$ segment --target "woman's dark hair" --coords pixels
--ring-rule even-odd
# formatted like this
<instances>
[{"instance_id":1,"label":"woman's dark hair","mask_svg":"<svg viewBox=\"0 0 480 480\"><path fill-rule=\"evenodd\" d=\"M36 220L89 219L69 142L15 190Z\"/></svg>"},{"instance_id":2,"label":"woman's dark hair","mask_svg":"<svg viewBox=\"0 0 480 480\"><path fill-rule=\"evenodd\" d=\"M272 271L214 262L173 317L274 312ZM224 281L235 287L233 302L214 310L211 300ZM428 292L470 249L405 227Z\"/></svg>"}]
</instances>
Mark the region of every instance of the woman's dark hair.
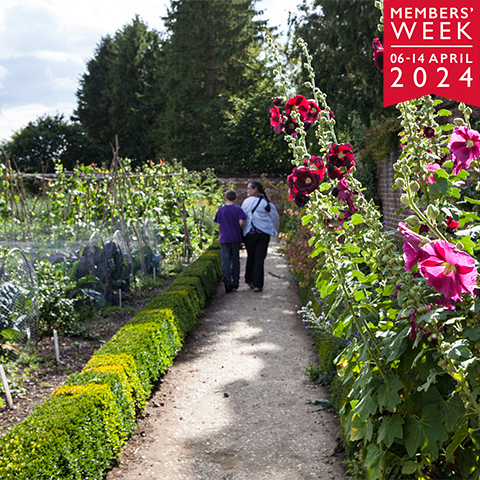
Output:
<instances>
[{"instance_id":1,"label":"woman's dark hair","mask_svg":"<svg viewBox=\"0 0 480 480\"><path fill-rule=\"evenodd\" d=\"M252 181L250 182L249 182L252 187L253 188L257 189L260 194L260 195L264 196L267 201L267 205L264 209L268 212L270 212L271 208L270 205L270 201L262 185L259 181Z\"/></svg>"}]
</instances>

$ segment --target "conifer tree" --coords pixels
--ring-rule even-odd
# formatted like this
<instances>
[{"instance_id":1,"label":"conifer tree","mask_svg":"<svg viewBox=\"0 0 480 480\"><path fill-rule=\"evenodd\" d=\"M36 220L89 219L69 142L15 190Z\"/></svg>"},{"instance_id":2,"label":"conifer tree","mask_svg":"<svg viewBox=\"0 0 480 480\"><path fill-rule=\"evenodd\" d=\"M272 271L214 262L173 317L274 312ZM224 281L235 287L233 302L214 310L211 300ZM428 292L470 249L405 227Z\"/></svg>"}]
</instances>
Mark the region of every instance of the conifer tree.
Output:
<instances>
[{"instance_id":1,"label":"conifer tree","mask_svg":"<svg viewBox=\"0 0 480 480\"><path fill-rule=\"evenodd\" d=\"M169 35L164 43L166 111L161 121L161 133L164 139L164 152L167 158L176 157L183 160L186 166L197 169L215 165L215 158L222 149L224 138L222 132L231 107L229 101L233 98L244 98L249 90L255 85L255 72L259 67L257 60L260 49L260 32L263 22L253 20L256 13L253 7L255 0L173 0L164 21Z\"/></svg>"},{"instance_id":2,"label":"conifer tree","mask_svg":"<svg viewBox=\"0 0 480 480\"><path fill-rule=\"evenodd\" d=\"M163 108L161 88L162 79L160 36L157 32L148 28L137 16L133 19L132 23L117 31L114 37L107 36L102 39L95 52L94 57L87 63L87 72L82 76L77 94L78 107L75 113L90 137L105 148L115 144L115 136L119 135L120 155L134 159L139 162L154 158L158 147L158 137L156 131L156 123Z\"/></svg>"}]
</instances>

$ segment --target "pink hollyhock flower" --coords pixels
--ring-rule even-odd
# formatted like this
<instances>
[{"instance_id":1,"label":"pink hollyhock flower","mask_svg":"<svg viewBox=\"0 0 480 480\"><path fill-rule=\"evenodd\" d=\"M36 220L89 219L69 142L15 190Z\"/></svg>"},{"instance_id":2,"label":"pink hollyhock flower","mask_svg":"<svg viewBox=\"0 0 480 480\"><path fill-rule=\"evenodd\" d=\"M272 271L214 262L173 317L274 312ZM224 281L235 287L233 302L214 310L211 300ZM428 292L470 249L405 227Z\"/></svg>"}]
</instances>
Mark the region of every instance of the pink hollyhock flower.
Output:
<instances>
[{"instance_id":1,"label":"pink hollyhock flower","mask_svg":"<svg viewBox=\"0 0 480 480\"><path fill-rule=\"evenodd\" d=\"M466 292L473 294L478 273L475 267L475 261L472 256L462 251L456 249L452 243L441 240L428 243L421 248L422 256L419 260L419 270L422 276L427 279L427 284L433 287L435 291L443 294L448 299L454 301L461 300L461 294Z\"/></svg>"},{"instance_id":2,"label":"pink hollyhock flower","mask_svg":"<svg viewBox=\"0 0 480 480\"><path fill-rule=\"evenodd\" d=\"M402 222L399 225L398 230L403 233L405 242L403 246L405 265L404 269L410 271L414 266L422 257L423 253L421 247L420 249L420 244L426 240L425 238L409 229L406 224Z\"/></svg>"},{"instance_id":3,"label":"pink hollyhock flower","mask_svg":"<svg viewBox=\"0 0 480 480\"><path fill-rule=\"evenodd\" d=\"M380 70L383 74L383 69L384 69L383 65L384 49L379 39L375 38L373 41L372 45L373 51L373 59L375 63L376 68Z\"/></svg>"},{"instance_id":4,"label":"pink hollyhock flower","mask_svg":"<svg viewBox=\"0 0 480 480\"><path fill-rule=\"evenodd\" d=\"M292 111L296 111L300 114L302 121L304 121L310 109L310 106L308 101L304 96L300 95L295 95L297 96L291 98L286 102L285 109L286 115L290 115Z\"/></svg>"},{"instance_id":5,"label":"pink hollyhock flower","mask_svg":"<svg viewBox=\"0 0 480 480\"><path fill-rule=\"evenodd\" d=\"M337 179L342 178L345 173L350 173L351 167L355 165L354 157L351 145L347 143L338 145L332 143L329 148L326 154L327 168L327 173L331 179Z\"/></svg>"},{"instance_id":6,"label":"pink hollyhock flower","mask_svg":"<svg viewBox=\"0 0 480 480\"><path fill-rule=\"evenodd\" d=\"M429 170L433 172L441 168L440 167L438 164L426 164L425 167ZM429 184L433 184L437 182L435 182L433 173L429 175L426 175L425 178L425 183Z\"/></svg>"},{"instance_id":7,"label":"pink hollyhock flower","mask_svg":"<svg viewBox=\"0 0 480 480\"><path fill-rule=\"evenodd\" d=\"M284 128L283 122L284 122L283 116L280 112L278 106L276 106L270 109L271 118L270 116L270 123L274 129L274 133L279 134Z\"/></svg>"},{"instance_id":8,"label":"pink hollyhock flower","mask_svg":"<svg viewBox=\"0 0 480 480\"><path fill-rule=\"evenodd\" d=\"M351 211L355 211L356 209L354 205L353 198L353 193L357 193L351 191L345 178L342 178L339 182L337 186L332 190L332 194L340 200L346 203Z\"/></svg>"},{"instance_id":9,"label":"pink hollyhock flower","mask_svg":"<svg viewBox=\"0 0 480 480\"><path fill-rule=\"evenodd\" d=\"M472 161L477 160L480 156L480 134L475 130L470 129L466 126L456 126L450 138L448 145L450 151L454 162L454 174L459 173L463 168L468 169Z\"/></svg>"}]
</instances>

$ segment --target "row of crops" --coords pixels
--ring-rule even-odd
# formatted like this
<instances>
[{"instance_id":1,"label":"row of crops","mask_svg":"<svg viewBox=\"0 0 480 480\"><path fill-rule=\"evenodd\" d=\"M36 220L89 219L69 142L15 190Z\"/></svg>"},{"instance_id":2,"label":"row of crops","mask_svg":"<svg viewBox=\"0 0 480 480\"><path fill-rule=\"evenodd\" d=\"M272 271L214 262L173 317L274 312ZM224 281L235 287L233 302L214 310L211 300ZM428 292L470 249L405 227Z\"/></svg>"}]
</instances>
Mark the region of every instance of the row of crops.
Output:
<instances>
[{"instance_id":1,"label":"row of crops","mask_svg":"<svg viewBox=\"0 0 480 480\"><path fill-rule=\"evenodd\" d=\"M215 232L213 217L222 197L213 171L189 172L179 163L152 162L133 170L129 160L122 160L115 154L110 169L94 165L80 166L68 173L57 162L55 174L23 174L16 167L14 160L7 157L5 162L0 164L0 241L1 253L0 278L0 331L4 345L35 343L40 333L56 328L68 328L63 319L101 308L108 304L118 305L134 289L139 290L154 277L169 273L199 254L211 241Z\"/></svg>"}]
</instances>

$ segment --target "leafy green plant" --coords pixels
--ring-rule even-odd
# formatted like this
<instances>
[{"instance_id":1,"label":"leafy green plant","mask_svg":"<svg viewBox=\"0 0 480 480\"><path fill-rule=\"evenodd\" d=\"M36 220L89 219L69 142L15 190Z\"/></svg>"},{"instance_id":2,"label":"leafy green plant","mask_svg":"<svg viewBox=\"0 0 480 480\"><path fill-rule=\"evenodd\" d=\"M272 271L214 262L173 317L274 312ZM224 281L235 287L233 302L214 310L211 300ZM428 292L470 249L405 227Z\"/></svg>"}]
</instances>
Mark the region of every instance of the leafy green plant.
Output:
<instances>
[{"instance_id":1,"label":"leafy green plant","mask_svg":"<svg viewBox=\"0 0 480 480\"><path fill-rule=\"evenodd\" d=\"M62 269L47 261L41 261L36 264L38 283L38 300L40 316L39 329L41 334L51 336L53 329L63 333L76 332L78 331L79 316L75 310L76 299L69 298L70 291L75 287L75 283L71 281L69 277L63 273Z\"/></svg>"}]
</instances>

